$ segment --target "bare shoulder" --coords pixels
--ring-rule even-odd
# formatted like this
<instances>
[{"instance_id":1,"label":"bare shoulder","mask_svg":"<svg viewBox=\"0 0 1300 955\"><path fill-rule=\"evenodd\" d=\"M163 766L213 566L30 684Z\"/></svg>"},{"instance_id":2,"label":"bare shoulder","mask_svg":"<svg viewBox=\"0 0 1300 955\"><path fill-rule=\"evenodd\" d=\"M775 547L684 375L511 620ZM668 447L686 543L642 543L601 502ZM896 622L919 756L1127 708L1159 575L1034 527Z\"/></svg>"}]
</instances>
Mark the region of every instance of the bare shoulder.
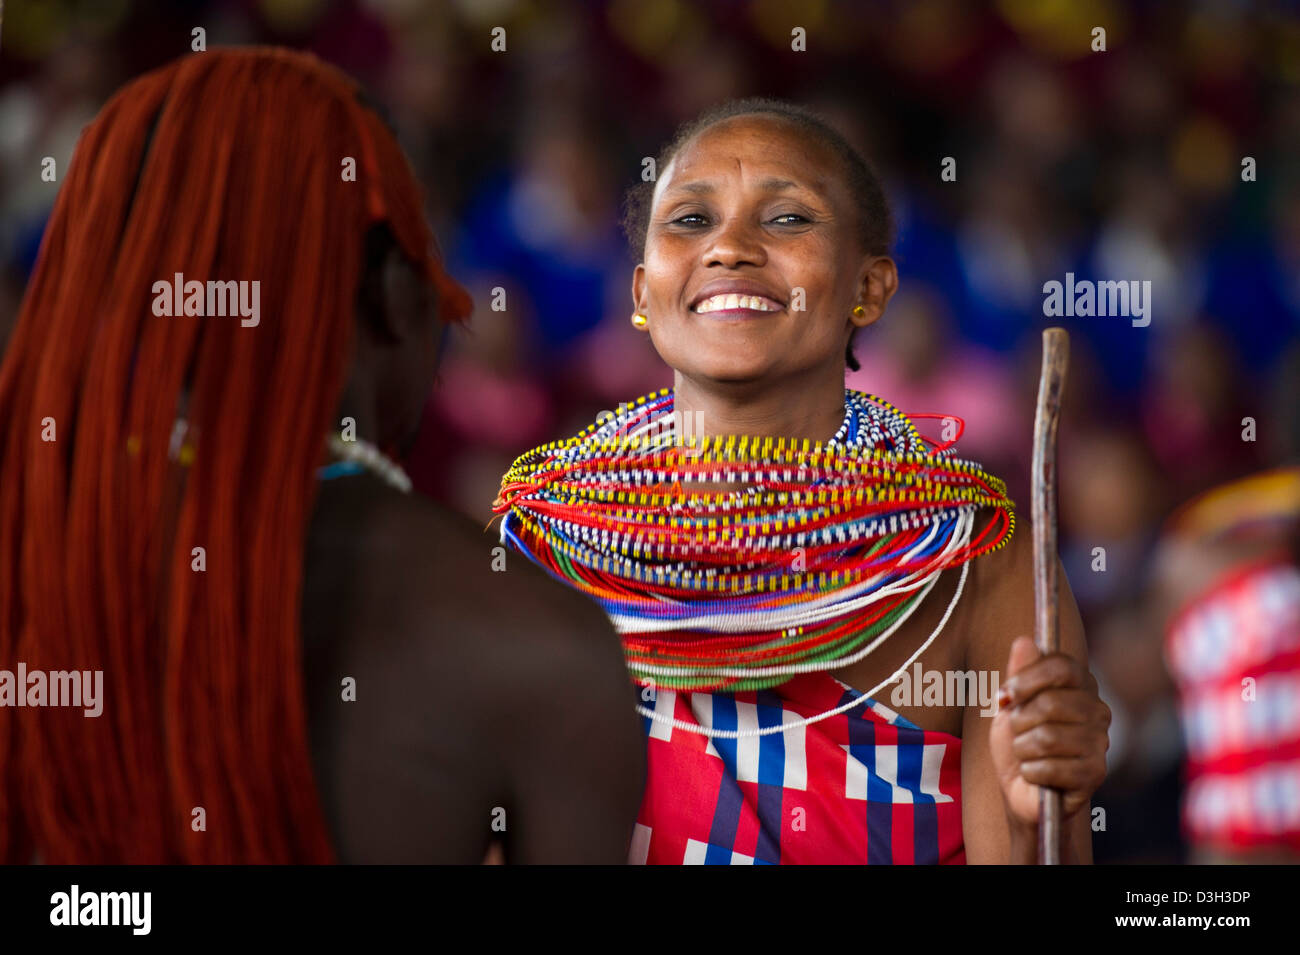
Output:
<instances>
[{"instance_id":1,"label":"bare shoulder","mask_svg":"<svg viewBox=\"0 0 1300 955\"><path fill-rule=\"evenodd\" d=\"M985 626L998 623L1015 614L1026 598L1032 603L1033 591L1033 558L1032 527L1027 515L1017 514L1013 533L1008 541L1000 548L975 558L972 565L970 583L980 622Z\"/></svg>"},{"instance_id":2,"label":"bare shoulder","mask_svg":"<svg viewBox=\"0 0 1300 955\"><path fill-rule=\"evenodd\" d=\"M392 572L407 575L414 592L412 630L437 652L416 667L431 670L455 659L455 685L446 692L459 700L466 736L490 741L508 797L521 813L522 832L508 840L507 856L523 860L575 858L608 861L624 858L644 779L644 738L636 711L637 691L627 672L620 640L599 604L546 574L517 551L504 549L495 535L469 519L421 501L407 501L398 510L403 555ZM571 818L572 827L556 821Z\"/></svg>"},{"instance_id":3,"label":"bare shoulder","mask_svg":"<svg viewBox=\"0 0 1300 955\"><path fill-rule=\"evenodd\" d=\"M488 819L492 807L516 806L538 815L537 829L555 829L580 788L600 807L617 803L621 812L634 813L641 735L619 641L599 607L533 568L520 555L499 553L497 539L473 521L416 496L402 495L365 475L322 486L308 531L303 604L304 667L317 772L340 839L356 859L478 861L492 833L460 822ZM613 765L631 793L619 801L607 799L593 773ZM564 798L543 799L524 787L567 784ZM455 832L410 822L419 815L456 820ZM548 847L542 858L563 858L561 850ZM340 706L340 685L352 691ZM607 846L603 858L619 855Z\"/></svg>"},{"instance_id":4,"label":"bare shoulder","mask_svg":"<svg viewBox=\"0 0 1300 955\"><path fill-rule=\"evenodd\" d=\"M629 710L633 698L618 637L598 604L551 577L518 552L502 546L496 531L421 497L390 492L380 495L358 543L363 560L373 561L373 571L366 576L370 600L385 607L396 627L413 636L426 651L415 658L446 672L449 663L466 686L490 686L498 703L512 711L521 706L545 706L567 698L567 706L610 707Z\"/></svg>"},{"instance_id":5,"label":"bare shoulder","mask_svg":"<svg viewBox=\"0 0 1300 955\"><path fill-rule=\"evenodd\" d=\"M615 673L623 674L621 652L610 624L598 604L551 577L521 554L501 544L495 523L491 529L421 496L390 493L380 496L359 545L365 557L375 562L376 572L368 577L373 587L398 599L395 611L408 613L408 622L443 644L451 641L505 678L520 654L535 677L541 669L569 669L582 658Z\"/></svg>"},{"instance_id":6,"label":"bare shoulder","mask_svg":"<svg viewBox=\"0 0 1300 955\"><path fill-rule=\"evenodd\" d=\"M1005 663L1011 644L1017 636L1034 636L1034 569L1033 526L1027 514L1017 513L1014 532L1009 541L997 550L975 558L972 567L970 585L974 616L966 658L976 667L999 667ZM1059 612L1061 650L1080 659L1086 659L1082 625L1069 583L1058 557L1057 568L1060 595Z\"/></svg>"}]
</instances>

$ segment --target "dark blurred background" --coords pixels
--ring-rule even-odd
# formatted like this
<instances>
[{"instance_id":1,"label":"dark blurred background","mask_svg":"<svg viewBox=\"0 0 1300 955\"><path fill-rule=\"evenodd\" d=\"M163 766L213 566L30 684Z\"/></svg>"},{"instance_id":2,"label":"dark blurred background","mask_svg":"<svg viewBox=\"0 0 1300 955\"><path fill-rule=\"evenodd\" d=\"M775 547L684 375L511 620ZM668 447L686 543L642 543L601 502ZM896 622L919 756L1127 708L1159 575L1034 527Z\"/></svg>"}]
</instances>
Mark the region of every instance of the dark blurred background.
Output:
<instances>
[{"instance_id":1,"label":"dark blurred background","mask_svg":"<svg viewBox=\"0 0 1300 955\"><path fill-rule=\"evenodd\" d=\"M473 290L477 306L469 331L452 334L410 471L421 488L486 523L500 476L514 456L672 380L643 335L629 327L631 262L618 226L621 197L681 121L726 98L767 94L806 103L830 117L878 166L898 217L901 288L883 321L859 334L851 386L886 397L905 411L961 415L967 424L959 449L1005 477L1025 511L1041 328L1062 323L1072 334L1072 363L1061 442L1061 542L1068 575L1083 614L1104 696L1114 709L1110 778L1093 803L1106 809L1106 829L1093 835L1097 861L1179 861L1179 725L1167 685L1143 675L1161 664L1143 609L1155 536L1173 506L1211 485L1300 456L1300 20L1237 3L999 2L985 6L953 0L871 3L785 0L556 2L513 0L232 0L164 3L51 1L6 4L0 65L0 343L10 330L58 185L40 181L41 158L55 157L61 179L80 129L124 81L190 51L192 28L204 27L208 45L271 43L310 49L356 76L385 107L429 194L430 216L453 273ZM1142 328L1121 317L1045 319L1042 285L1070 271L1080 279L1152 281L1151 325ZM490 30L505 27L507 51L491 52ZM793 27L807 30L807 52L791 51ZM957 181L940 181L941 161L956 158ZM508 309L489 308L493 287L506 289ZM1092 51L1093 27L1106 28L1106 52ZM1242 181L1243 158L1255 159L1257 181ZM1241 438L1245 416L1256 420L1256 441ZM1106 570L1094 570L1096 547L1105 548Z\"/></svg>"}]
</instances>

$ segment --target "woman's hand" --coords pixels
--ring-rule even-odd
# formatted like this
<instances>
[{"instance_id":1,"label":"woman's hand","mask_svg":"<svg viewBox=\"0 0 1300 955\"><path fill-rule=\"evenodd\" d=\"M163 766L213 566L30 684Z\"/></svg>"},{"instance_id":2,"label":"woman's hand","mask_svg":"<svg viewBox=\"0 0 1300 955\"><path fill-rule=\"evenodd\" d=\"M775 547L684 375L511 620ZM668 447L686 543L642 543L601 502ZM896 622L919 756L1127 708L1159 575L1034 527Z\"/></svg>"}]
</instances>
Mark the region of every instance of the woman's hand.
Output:
<instances>
[{"instance_id":1,"label":"woman's hand","mask_svg":"<svg viewBox=\"0 0 1300 955\"><path fill-rule=\"evenodd\" d=\"M1000 708L990 728L989 744L1011 827L1024 833L1035 829L1038 819L1040 786L1062 789L1062 822L1088 806L1091 796L1105 778L1110 710L1099 697L1097 681L1082 663L1062 653L1043 656L1029 637L1021 637L1013 642L999 695Z\"/></svg>"}]
</instances>

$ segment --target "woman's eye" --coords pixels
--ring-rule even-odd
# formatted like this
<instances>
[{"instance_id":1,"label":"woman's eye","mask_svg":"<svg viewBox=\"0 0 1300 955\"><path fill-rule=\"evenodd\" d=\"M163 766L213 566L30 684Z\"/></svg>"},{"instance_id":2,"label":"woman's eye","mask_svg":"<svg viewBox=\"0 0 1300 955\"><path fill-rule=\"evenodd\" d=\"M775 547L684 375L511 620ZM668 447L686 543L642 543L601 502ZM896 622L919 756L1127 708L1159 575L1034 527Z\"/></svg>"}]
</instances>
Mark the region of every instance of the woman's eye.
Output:
<instances>
[{"instance_id":1,"label":"woman's eye","mask_svg":"<svg viewBox=\"0 0 1300 955\"><path fill-rule=\"evenodd\" d=\"M809 221L806 217L795 213L786 213L774 217L772 221L781 224L801 224Z\"/></svg>"},{"instance_id":2,"label":"woman's eye","mask_svg":"<svg viewBox=\"0 0 1300 955\"><path fill-rule=\"evenodd\" d=\"M685 224L689 225L702 224L706 221L702 214L694 213L690 213L671 220L673 224Z\"/></svg>"}]
</instances>

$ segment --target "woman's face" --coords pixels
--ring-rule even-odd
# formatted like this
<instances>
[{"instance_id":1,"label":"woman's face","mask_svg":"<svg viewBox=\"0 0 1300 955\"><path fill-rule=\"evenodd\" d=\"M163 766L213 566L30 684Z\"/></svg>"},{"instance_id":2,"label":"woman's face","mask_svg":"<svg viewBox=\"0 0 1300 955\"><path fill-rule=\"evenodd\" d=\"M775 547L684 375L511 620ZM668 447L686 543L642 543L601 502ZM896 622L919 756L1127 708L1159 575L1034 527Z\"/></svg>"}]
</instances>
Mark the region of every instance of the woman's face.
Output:
<instances>
[{"instance_id":1,"label":"woman's face","mask_svg":"<svg viewBox=\"0 0 1300 955\"><path fill-rule=\"evenodd\" d=\"M898 280L891 260L863 253L858 237L856 209L836 155L780 117L741 116L714 125L686 144L662 172L654 193L643 261L634 271L634 306L649 317L647 329L660 356L680 374L699 382L755 383L807 378L809 374L844 375L844 350L853 327L869 324L880 316ZM853 317L854 305L863 305L866 314Z\"/></svg>"}]
</instances>

